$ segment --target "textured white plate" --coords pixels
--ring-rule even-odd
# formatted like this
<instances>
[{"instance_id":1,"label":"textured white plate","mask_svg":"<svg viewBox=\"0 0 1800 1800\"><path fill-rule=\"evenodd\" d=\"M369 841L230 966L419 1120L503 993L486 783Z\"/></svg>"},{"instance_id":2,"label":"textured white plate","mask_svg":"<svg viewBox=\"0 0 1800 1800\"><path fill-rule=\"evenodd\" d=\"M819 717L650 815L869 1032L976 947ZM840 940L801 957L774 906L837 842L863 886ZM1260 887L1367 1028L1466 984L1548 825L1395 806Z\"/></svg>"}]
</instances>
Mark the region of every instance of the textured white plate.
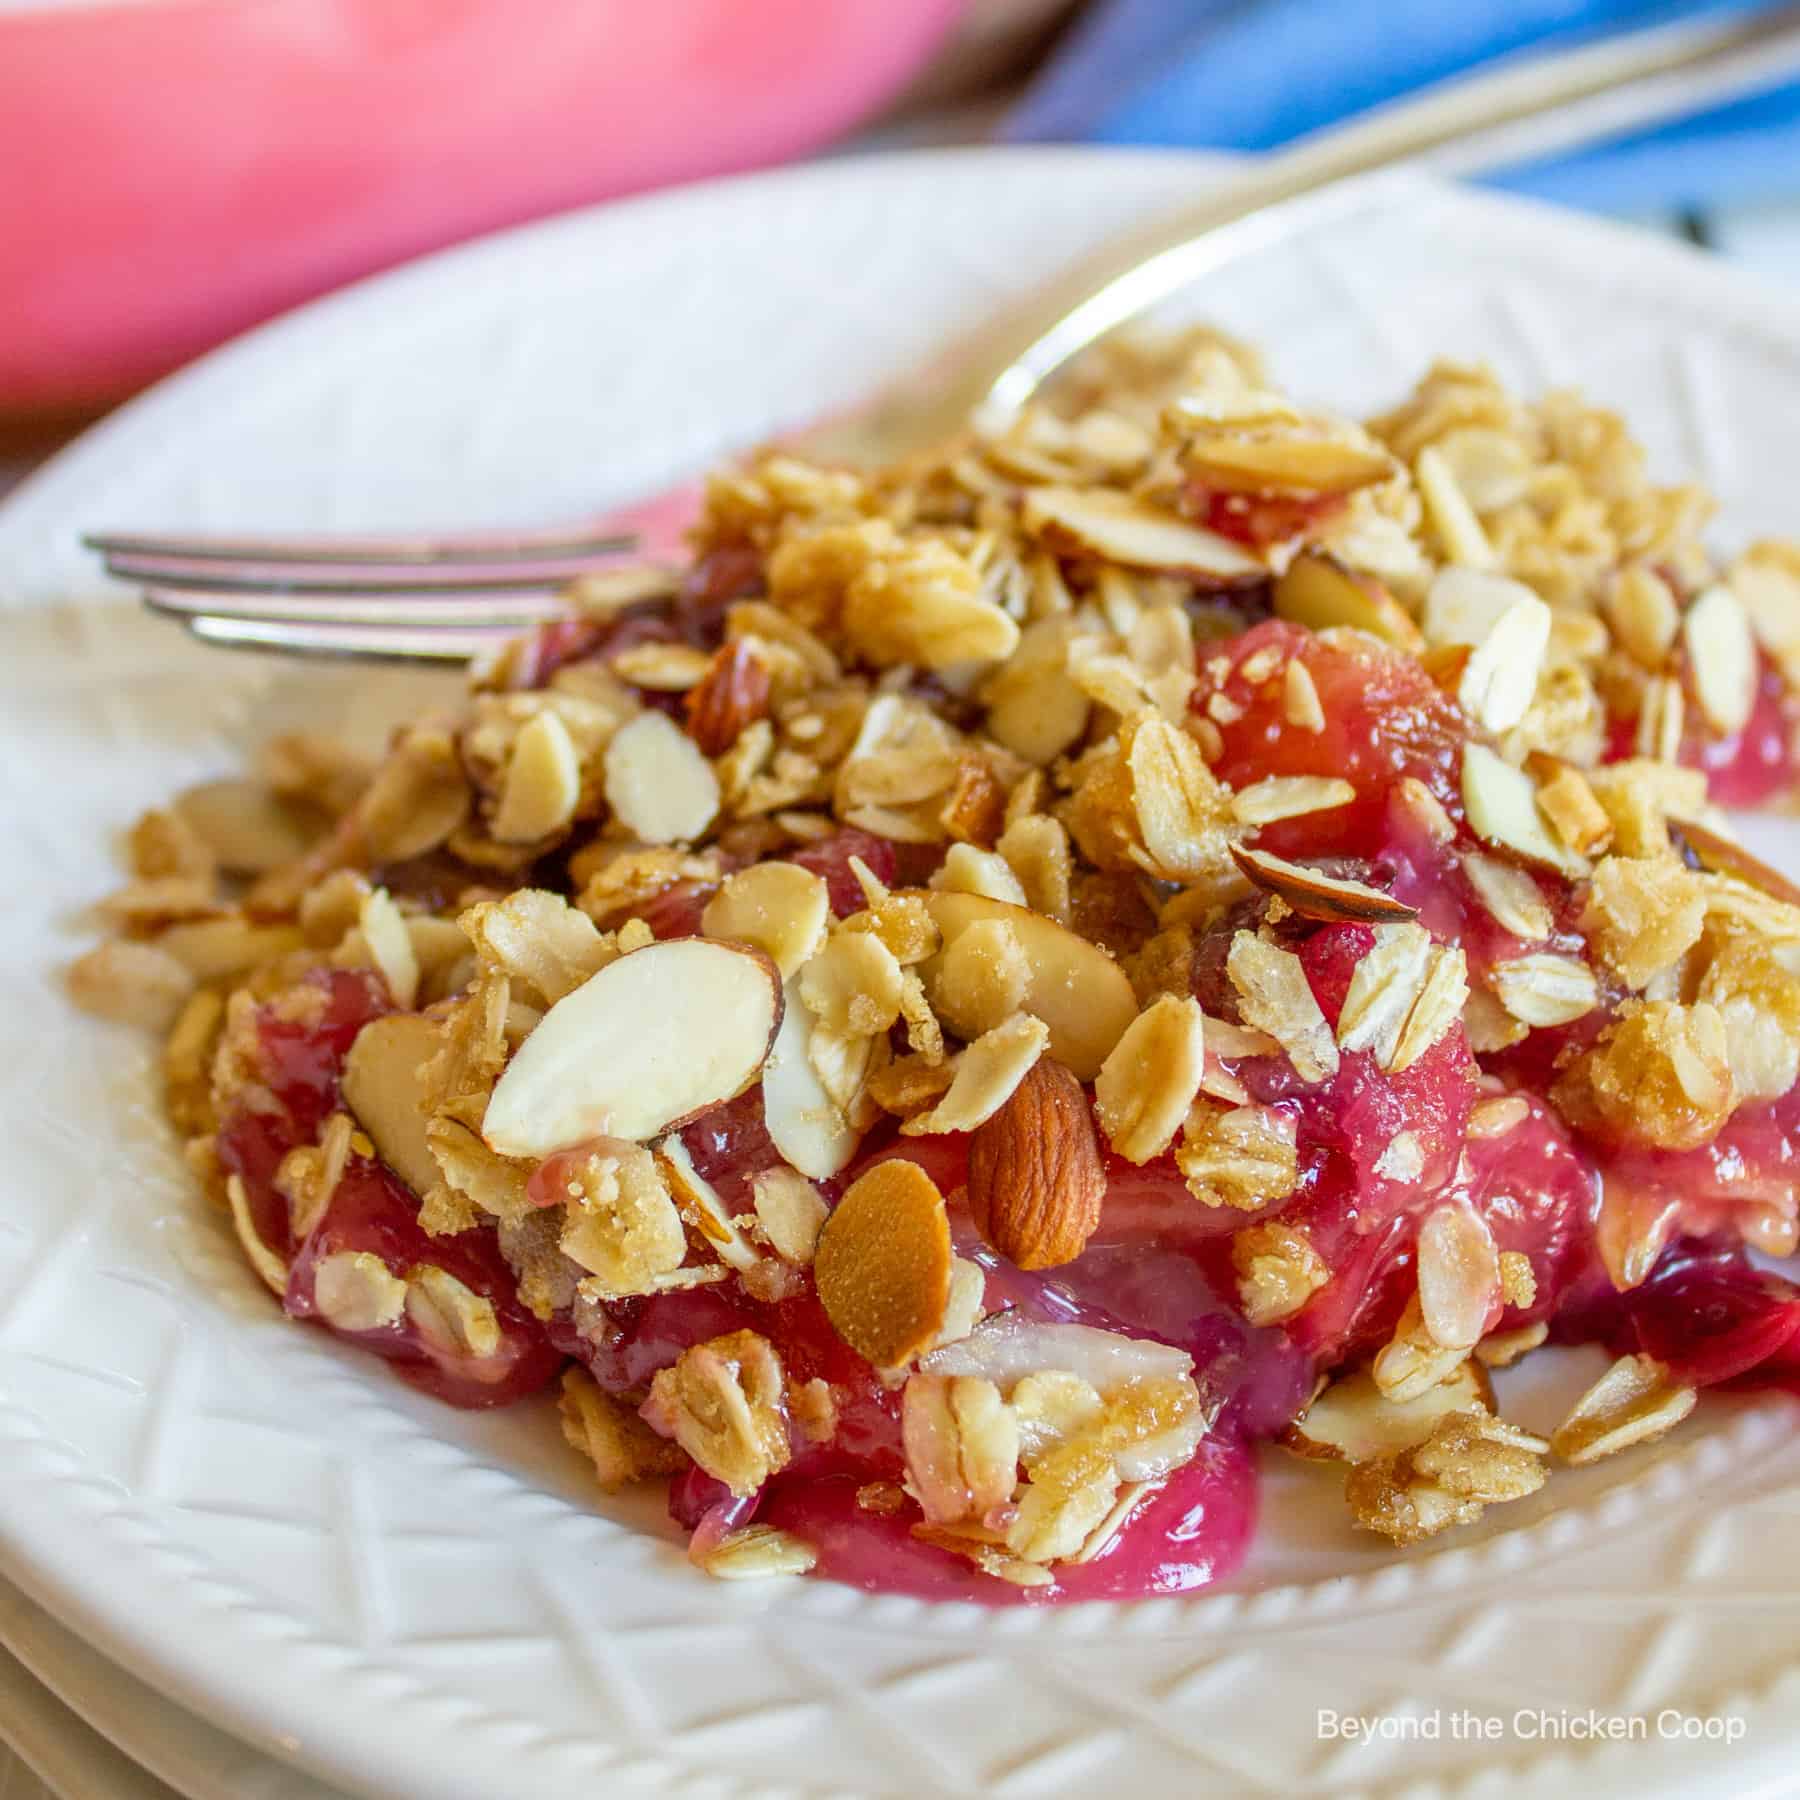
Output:
<instances>
[{"instance_id":1,"label":"textured white plate","mask_svg":"<svg viewBox=\"0 0 1800 1800\"><path fill-rule=\"evenodd\" d=\"M1190 159L1087 152L970 152L846 163L686 192L497 238L342 295L215 356L78 444L0 508L0 774L8 872L0 912L0 1570L111 1657L220 1725L354 1793L441 1799L659 1790L910 1793L1324 1792L1397 1786L1732 1793L1787 1778L1800 1656L1800 1450L1785 1403L1718 1405L1657 1450L1564 1480L1444 1549L1400 1559L1348 1531L1327 1474L1275 1465L1259 1554L1230 1587L1192 1600L1032 1614L870 1599L825 1584L723 1589L692 1576L647 1506L599 1509L543 1407L472 1420L410 1395L374 1364L281 1321L189 1188L157 1121L143 1046L65 1010L52 971L78 945L78 909L115 879L106 835L171 786L220 769L281 718L354 714L370 734L407 695L365 676L307 675L194 651L96 586L75 534L97 523L307 527L554 520L642 490L783 422L840 403L1124 219L1183 199L1209 167ZM1633 412L1662 471L1706 478L1726 499L1722 542L1792 525L1800 317L1727 270L1662 243L1493 198L1422 187L1409 205L1238 267L1206 291L1204 312L1270 347L1278 373L1304 394L1358 408L1396 396L1431 353L1488 357L1527 389L1573 380ZM1543 1742L1535 1714L1643 1718L1650 1743ZM1657 1741L1658 1709L1744 1722L1737 1745ZM1399 1721L1366 1745L1318 1738L1318 1709ZM1496 1740L1454 1732L1461 1711L1502 1722Z\"/></svg>"}]
</instances>

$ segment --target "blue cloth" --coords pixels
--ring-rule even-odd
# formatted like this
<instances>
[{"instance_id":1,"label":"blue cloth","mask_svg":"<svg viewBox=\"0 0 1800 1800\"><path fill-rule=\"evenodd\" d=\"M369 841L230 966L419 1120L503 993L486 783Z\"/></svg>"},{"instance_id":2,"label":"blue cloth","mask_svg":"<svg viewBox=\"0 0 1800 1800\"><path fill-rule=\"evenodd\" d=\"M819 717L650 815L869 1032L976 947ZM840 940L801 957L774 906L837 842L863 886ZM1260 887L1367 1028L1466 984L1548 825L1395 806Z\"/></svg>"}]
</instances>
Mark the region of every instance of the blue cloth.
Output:
<instances>
[{"instance_id":1,"label":"blue cloth","mask_svg":"<svg viewBox=\"0 0 1800 1800\"><path fill-rule=\"evenodd\" d=\"M1702 15L1743 14L1757 9L1736 0L1413 0L1096 0L1001 130L1009 142L1069 140L1264 151L1410 91L1498 58L1569 46L1617 31ZM1638 136L1494 175L1499 185L1576 205L1626 212L1800 196L1800 86L1789 86Z\"/></svg>"}]
</instances>

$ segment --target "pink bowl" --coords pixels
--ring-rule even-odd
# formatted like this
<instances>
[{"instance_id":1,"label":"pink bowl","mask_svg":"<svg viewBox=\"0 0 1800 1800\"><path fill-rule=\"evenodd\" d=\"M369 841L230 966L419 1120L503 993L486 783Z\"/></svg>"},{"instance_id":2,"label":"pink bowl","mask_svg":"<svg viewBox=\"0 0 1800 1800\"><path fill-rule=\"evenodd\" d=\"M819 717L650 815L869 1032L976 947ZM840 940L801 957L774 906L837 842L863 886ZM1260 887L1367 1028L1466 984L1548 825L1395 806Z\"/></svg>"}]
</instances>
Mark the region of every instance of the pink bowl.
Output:
<instances>
[{"instance_id":1,"label":"pink bowl","mask_svg":"<svg viewBox=\"0 0 1800 1800\"><path fill-rule=\"evenodd\" d=\"M0 13L0 412L50 411L104 403L252 322L373 268L497 225L645 187L774 161L819 143L879 105L927 58L966 0L138 0Z\"/></svg>"}]
</instances>

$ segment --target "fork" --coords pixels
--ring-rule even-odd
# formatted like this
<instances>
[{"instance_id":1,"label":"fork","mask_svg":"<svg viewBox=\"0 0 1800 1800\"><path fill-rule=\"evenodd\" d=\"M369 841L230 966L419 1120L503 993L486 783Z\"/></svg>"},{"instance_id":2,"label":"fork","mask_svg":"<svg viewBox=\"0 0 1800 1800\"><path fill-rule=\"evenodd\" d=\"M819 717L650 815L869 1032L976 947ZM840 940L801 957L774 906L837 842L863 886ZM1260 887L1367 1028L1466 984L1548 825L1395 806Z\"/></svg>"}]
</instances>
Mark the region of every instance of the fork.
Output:
<instances>
[{"instance_id":1,"label":"fork","mask_svg":"<svg viewBox=\"0 0 1800 1800\"><path fill-rule=\"evenodd\" d=\"M896 459L943 441L965 425L998 434L1076 354L1210 272L1325 221L1404 203L1401 163L1456 176L1519 162L1696 111L1800 76L1800 3L1749 16L1662 26L1464 76L1303 139L1196 205L1115 239L939 359L856 410L786 436L783 447L821 461L872 464ZM223 538L99 531L83 538L114 576L139 583L146 606L217 646L415 663L469 661L526 627L573 616L564 583L678 547L676 524L692 506L686 486L574 530L403 538ZM648 587L669 578L644 568Z\"/></svg>"}]
</instances>

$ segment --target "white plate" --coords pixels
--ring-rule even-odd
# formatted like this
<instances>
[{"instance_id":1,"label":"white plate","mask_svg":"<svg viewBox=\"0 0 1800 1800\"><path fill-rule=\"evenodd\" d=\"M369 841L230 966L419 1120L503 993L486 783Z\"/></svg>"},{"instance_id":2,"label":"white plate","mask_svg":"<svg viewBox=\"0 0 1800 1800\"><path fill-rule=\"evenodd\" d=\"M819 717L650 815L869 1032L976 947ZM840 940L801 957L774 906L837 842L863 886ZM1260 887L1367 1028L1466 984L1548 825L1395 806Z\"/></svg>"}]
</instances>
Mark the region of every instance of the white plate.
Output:
<instances>
[{"instance_id":1,"label":"white plate","mask_svg":"<svg viewBox=\"0 0 1800 1800\"><path fill-rule=\"evenodd\" d=\"M1785 1403L1717 1404L1661 1448L1556 1482L1448 1547L1400 1558L1350 1534L1325 1474L1278 1466L1257 1557L1229 1588L1189 1600L1035 1613L876 1600L823 1584L723 1589L692 1576L648 1506L601 1509L541 1407L472 1420L409 1394L374 1364L281 1320L195 1199L158 1124L143 1046L66 1010L51 972L77 945L76 911L116 878L106 834L179 782L231 766L241 747L299 708L357 711L366 730L401 696L368 677L307 675L194 651L97 589L75 533L94 524L329 527L552 520L640 491L775 426L849 399L1087 242L1189 194L1208 166L1180 157L1032 151L877 158L692 190L499 237L349 292L236 345L101 427L0 507L0 739L9 853L0 984L0 1569L103 1651L200 1714L353 1793L438 1799L655 1790L1058 1793L1210 1787L1300 1795L1412 1781L1677 1793L1787 1779L1800 1633L1800 1452ZM1780 300L1680 248L1505 200L1422 186L1411 204L1238 267L1207 290L1204 311L1269 347L1279 374L1306 395L1361 408L1399 395L1431 353L1487 357L1528 390L1574 379L1633 413L1661 470L1704 477L1726 498L1723 542L1792 525L1800 322ZM1643 1718L1650 1743L1543 1742L1533 1714ZM1743 1722L1736 1745L1657 1741L1660 1710ZM1368 1744L1318 1738L1318 1710L1401 1720ZM1498 1738L1454 1734L1461 1711L1502 1721Z\"/></svg>"},{"instance_id":2,"label":"white plate","mask_svg":"<svg viewBox=\"0 0 1800 1800\"><path fill-rule=\"evenodd\" d=\"M290 1766L276 1762L168 1700L121 1669L9 1584L0 1581L0 1732L63 1800L259 1800L342 1800L342 1796ZM5 1747L0 1745L0 1800L42 1800L29 1786L16 1793Z\"/></svg>"}]
</instances>

